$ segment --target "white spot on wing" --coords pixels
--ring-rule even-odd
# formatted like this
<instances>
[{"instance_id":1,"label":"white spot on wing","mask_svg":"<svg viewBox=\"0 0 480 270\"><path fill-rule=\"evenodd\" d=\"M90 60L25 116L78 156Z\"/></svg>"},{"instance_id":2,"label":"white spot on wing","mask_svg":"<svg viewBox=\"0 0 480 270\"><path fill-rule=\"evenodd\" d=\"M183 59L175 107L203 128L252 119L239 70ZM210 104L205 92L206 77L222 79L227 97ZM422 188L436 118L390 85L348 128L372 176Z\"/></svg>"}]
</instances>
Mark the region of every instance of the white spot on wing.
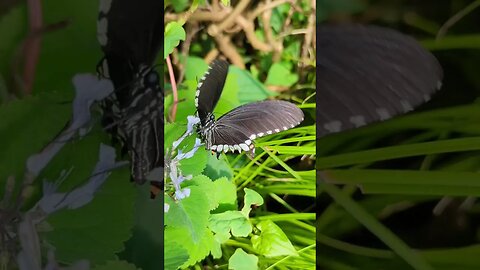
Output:
<instances>
[{"instance_id":1,"label":"white spot on wing","mask_svg":"<svg viewBox=\"0 0 480 270\"><path fill-rule=\"evenodd\" d=\"M341 121L336 120L327 123L323 125L324 128L330 132L337 132L341 131L342 124Z\"/></svg>"},{"instance_id":2,"label":"white spot on wing","mask_svg":"<svg viewBox=\"0 0 480 270\"><path fill-rule=\"evenodd\" d=\"M365 117L361 115L358 115L350 117L350 119L349 119L351 123L355 125L356 127L360 127L366 125Z\"/></svg>"},{"instance_id":3,"label":"white spot on wing","mask_svg":"<svg viewBox=\"0 0 480 270\"><path fill-rule=\"evenodd\" d=\"M260 133L259 134L258 132L257 137L261 137L265 135L264 134L263 132Z\"/></svg>"},{"instance_id":4,"label":"white spot on wing","mask_svg":"<svg viewBox=\"0 0 480 270\"><path fill-rule=\"evenodd\" d=\"M113 0L100 0L100 4L99 11L105 14L107 14L109 11L111 7L112 1Z\"/></svg>"},{"instance_id":5,"label":"white spot on wing","mask_svg":"<svg viewBox=\"0 0 480 270\"><path fill-rule=\"evenodd\" d=\"M386 120L390 118L391 118L391 116L389 112L386 108L377 108L376 111L380 118L380 120Z\"/></svg>"},{"instance_id":6,"label":"white spot on wing","mask_svg":"<svg viewBox=\"0 0 480 270\"><path fill-rule=\"evenodd\" d=\"M247 145L249 145L253 142L250 140L246 140L245 143Z\"/></svg>"},{"instance_id":7,"label":"white spot on wing","mask_svg":"<svg viewBox=\"0 0 480 270\"><path fill-rule=\"evenodd\" d=\"M275 129L276 134L277 133L281 131L279 129Z\"/></svg>"},{"instance_id":8,"label":"white spot on wing","mask_svg":"<svg viewBox=\"0 0 480 270\"><path fill-rule=\"evenodd\" d=\"M221 152L223 149L223 145L218 145L217 150L219 152Z\"/></svg>"},{"instance_id":9,"label":"white spot on wing","mask_svg":"<svg viewBox=\"0 0 480 270\"><path fill-rule=\"evenodd\" d=\"M211 150L216 150L217 149L217 145L213 145L212 147L211 145Z\"/></svg>"},{"instance_id":10,"label":"white spot on wing","mask_svg":"<svg viewBox=\"0 0 480 270\"><path fill-rule=\"evenodd\" d=\"M223 145L224 154L225 153L227 153L229 149L229 146L227 145Z\"/></svg>"},{"instance_id":11,"label":"white spot on wing","mask_svg":"<svg viewBox=\"0 0 480 270\"><path fill-rule=\"evenodd\" d=\"M400 100L401 105L404 111L404 112L408 112L413 110L413 108L409 101L405 100Z\"/></svg>"},{"instance_id":12,"label":"white spot on wing","mask_svg":"<svg viewBox=\"0 0 480 270\"><path fill-rule=\"evenodd\" d=\"M108 41L107 34L108 22L106 18L101 18L97 23L97 37L98 41L101 46L105 46L106 45Z\"/></svg>"},{"instance_id":13,"label":"white spot on wing","mask_svg":"<svg viewBox=\"0 0 480 270\"><path fill-rule=\"evenodd\" d=\"M249 148L247 144L242 143L242 144L239 145L241 149L245 151L249 151Z\"/></svg>"},{"instance_id":14,"label":"white spot on wing","mask_svg":"<svg viewBox=\"0 0 480 270\"><path fill-rule=\"evenodd\" d=\"M257 135L253 134L249 136L250 140L253 140L257 137L255 136Z\"/></svg>"}]
</instances>

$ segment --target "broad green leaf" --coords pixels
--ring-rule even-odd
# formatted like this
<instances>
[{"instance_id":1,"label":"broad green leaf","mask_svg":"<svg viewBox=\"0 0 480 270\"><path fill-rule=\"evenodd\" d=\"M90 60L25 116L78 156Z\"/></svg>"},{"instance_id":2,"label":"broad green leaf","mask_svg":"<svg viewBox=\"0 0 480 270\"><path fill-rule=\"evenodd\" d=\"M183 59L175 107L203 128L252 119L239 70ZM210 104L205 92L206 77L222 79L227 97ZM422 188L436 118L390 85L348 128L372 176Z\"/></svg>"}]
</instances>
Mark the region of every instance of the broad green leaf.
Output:
<instances>
[{"instance_id":1,"label":"broad green leaf","mask_svg":"<svg viewBox=\"0 0 480 270\"><path fill-rule=\"evenodd\" d=\"M188 230L185 228L176 228L167 226L164 231L165 236L164 241L164 247L166 247L164 253L164 270L175 270L177 269L188 260L189 256L188 250L182 244L182 240L184 235L188 234Z\"/></svg>"},{"instance_id":2,"label":"broad green leaf","mask_svg":"<svg viewBox=\"0 0 480 270\"><path fill-rule=\"evenodd\" d=\"M360 0L320 0L317 4L318 13L317 14L317 22L320 22L326 19L330 15L334 13L342 13L347 14L360 12L366 8L366 6L364 2Z\"/></svg>"},{"instance_id":3,"label":"broad green leaf","mask_svg":"<svg viewBox=\"0 0 480 270\"><path fill-rule=\"evenodd\" d=\"M166 239L166 243L170 243L174 242L181 246L182 248L186 250L189 256L187 260L182 262L182 268L189 267L187 266L192 265L208 256L212 247L214 241L212 232L205 227L201 233L201 237L198 242L193 240L187 228L183 227L168 227L165 231ZM184 259L185 255L183 251L177 255L172 251L168 251L169 264L173 265L173 262L179 263L180 261ZM180 248L176 245L174 245L175 250Z\"/></svg>"},{"instance_id":4,"label":"broad green leaf","mask_svg":"<svg viewBox=\"0 0 480 270\"><path fill-rule=\"evenodd\" d=\"M298 75L291 72L289 68L288 69L286 65L279 63L274 63L270 68L268 72L267 78L265 84L268 85L280 86L289 87L296 83L298 80Z\"/></svg>"},{"instance_id":5,"label":"broad green leaf","mask_svg":"<svg viewBox=\"0 0 480 270\"><path fill-rule=\"evenodd\" d=\"M211 214L209 221L209 225L210 229L214 232L223 234L231 232L233 236L238 237L246 237L252 230L252 226L248 218L243 215L240 211L227 211L217 214Z\"/></svg>"},{"instance_id":6,"label":"broad green leaf","mask_svg":"<svg viewBox=\"0 0 480 270\"><path fill-rule=\"evenodd\" d=\"M214 259L215 258L216 259L221 258L222 254L222 252L221 245L227 241L231 237L230 233L218 233L214 235L213 240L211 253Z\"/></svg>"},{"instance_id":7,"label":"broad green leaf","mask_svg":"<svg viewBox=\"0 0 480 270\"><path fill-rule=\"evenodd\" d=\"M3 143L0 151L0 191L3 191L4 185L1 183L10 175L22 176L24 171L27 158L31 155L38 152L50 142L66 124L70 115L71 108L69 104L60 104L54 100L49 100L45 97L28 97L22 100L18 100L0 105L0 141L9 143ZM97 157L92 155L94 159Z\"/></svg>"},{"instance_id":8,"label":"broad green leaf","mask_svg":"<svg viewBox=\"0 0 480 270\"><path fill-rule=\"evenodd\" d=\"M186 59L185 76L186 80L191 80L195 81L195 86L203 76L205 72L208 68L208 64L201 58L193 56L188 56Z\"/></svg>"},{"instance_id":9,"label":"broad green leaf","mask_svg":"<svg viewBox=\"0 0 480 270\"><path fill-rule=\"evenodd\" d=\"M205 229L200 240L198 244L197 244L193 242L188 243L190 257L188 261L184 263L182 267L186 267L194 264L200 261L209 255L211 250L213 247L214 237L213 239L213 234L209 229L205 228ZM188 235L186 235L189 241L192 238L188 238Z\"/></svg>"},{"instance_id":10,"label":"broad green leaf","mask_svg":"<svg viewBox=\"0 0 480 270\"><path fill-rule=\"evenodd\" d=\"M231 181L224 177L222 177L213 182L215 189L215 196L219 205L219 206L214 212L218 213L223 211L230 210L236 210L237 204L236 205L237 200L236 193L236 187Z\"/></svg>"},{"instance_id":11,"label":"broad green leaf","mask_svg":"<svg viewBox=\"0 0 480 270\"><path fill-rule=\"evenodd\" d=\"M251 206L254 205L258 206L263 205L264 201L260 194L259 195L256 191L246 188L245 187L244 205L241 211L244 216L248 217L251 210Z\"/></svg>"},{"instance_id":12,"label":"broad green leaf","mask_svg":"<svg viewBox=\"0 0 480 270\"><path fill-rule=\"evenodd\" d=\"M180 166L179 167L183 175L188 176L186 175L190 175L195 176L200 174L205 168L207 164L208 155L211 153L207 152L203 146L201 146L195 153L191 158L181 160L180 162ZM190 150L190 148L187 149Z\"/></svg>"},{"instance_id":13,"label":"broad green leaf","mask_svg":"<svg viewBox=\"0 0 480 270\"><path fill-rule=\"evenodd\" d=\"M262 255L267 257L284 256L292 255L294 256L298 256L297 252L288 238L282 230L273 221L269 220L259 222L256 226L260 231L260 235L255 235L251 237L252 245L257 252Z\"/></svg>"},{"instance_id":14,"label":"broad green leaf","mask_svg":"<svg viewBox=\"0 0 480 270\"><path fill-rule=\"evenodd\" d=\"M173 201L169 198L165 197L165 202L170 204L169 211L165 213L165 225L175 227L185 227L189 230L188 234L192 239L194 243L198 243L201 239L208 222L209 212L209 205L208 194L205 194L201 188L196 186L189 186L190 192L190 196L178 201Z\"/></svg>"},{"instance_id":15,"label":"broad green leaf","mask_svg":"<svg viewBox=\"0 0 480 270\"><path fill-rule=\"evenodd\" d=\"M207 198L209 202L208 210L209 209L210 210L215 209L218 205L218 198L216 197L217 193L213 192L216 188L214 184L211 179L206 176L202 175L197 175L190 180L186 181L184 185L181 185L187 187L193 185L197 186L200 190L206 194L207 194Z\"/></svg>"},{"instance_id":16,"label":"broad green leaf","mask_svg":"<svg viewBox=\"0 0 480 270\"><path fill-rule=\"evenodd\" d=\"M254 270L258 269L258 259L259 258L254 255L250 254L248 254L240 248L237 248L233 255L231 257L230 256L228 269L237 270Z\"/></svg>"},{"instance_id":17,"label":"broad green leaf","mask_svg":"<svg viewBox=\"0 0 480 270\"><path fill-rule=\"evenodd\" d=\"M167 56L173 52L174 48L178 46L181 40L185 40L186 36L186 35L185 31L180 23L176 22L171 22L166 25L165 29L164 44L164 58L165 60Z\"/></svg>"},{"instance_id":18,"label":"broad green leaf","mask_svg":"<svg viewBox=\"0 0 480 270\"><path fill-rule=\"evenodd\" d=\"M171 5L175 11L176 12L181 12L187 9L189 5L189 1L187 0L171 0L167 2Z\"/></svg>"},{"instance_id":19,"label":"broad green leaf","mask_svg":"<svg viewBox=\"0 0 480 270\"><path fill-rule=\"evenodd\" d=\"M135 224L132 230L132 236L125 244L125 250L118 256L121 258L127 260L142 269L158 269L162 268L162 260L158 257L164 250L163 210L162 199L163 193L159 194L155 200L150 199L150 185L136 186L137 192L134 211L135 215Z\"/></svg>"},{"instance_id":20,"label":"broad green leaf","mask_svg":"<svg viewBox=\"0 0 480 270\"><path fill-rule=\"evenodd\" d=\"M0 59L2 59L0 62L0 73L8 77L8 71L10 66L12 62L12 58L16 47L19 46L25 34L27 27L27 20L26 3L18 3L17 6L9 10L9 12L0 16Z\"/></svg>"},{"instance_id":21,"label":"broad green leaf","mask_svg":"<svg viewBox=\"0 0 480 270\"><path fill-rule=\"evenodd\" d=\"M250 103L256 101L263 100L269 97L276 95L276 93L272 92L265 88L265 86L253 77L249 72L234 66L230 66L230 72L236 80L232 83L235 83L238 88L238 101L242 104Z\"/></svg>"},{"instance_id":22,"label":"broad green leaf","mask_svg":"<svg viewBox=\"0 0 480 270\"><path fill-rule=\"evenodd\" d=\"M217 179L222 177L226 177L227 179L231 179L233 176L233 170L225 160L225 156L221 154L218 160L215 154L209 154L208 157L207 165L204 171L204 174L208 176L212 179Z\"/></svg>"},{"instance_id":23,"label":"broad green leaf","mask_svg":"<svg viewBox=\"0 0 480 270\"><path fill-rule=\"evenodd\" d=\"M97 266L92 270L137 270L138 268L134 265L126 261L115 261L111 260L113 261L108 261L105 263Z\"/></svg>"},{"instance_id":24,"label":"broad green leaf","mask_svg":"<svg viewBox=\"0 0 480 270\"><path fill-rule=\"evenodd\" d=\"M131 236L131 230L133 226L133 217L135 190L125 174L129 172L126 168L121 171L115 171L96 194L92 202L79 209L69 210L63 210L50 216L47 221L53 229L53 230L45 234L47 242L56 248L56 257L60 262L71 263L78 260L87 258L94 264L116 259L117 253L123 250L125 241Z\"/></svg>"},{"instance_id":25,"label":"broad green leaf","mask_svg":"<svg viewBox=\"0 0 480 270\"><path fill-rule=\"evenodd\" d=\"M102 57L101 49L97 39L97 29L96 25L98 17L98 3L95 1L74 1L72 2L57 0L43 2L42 13L45 24L56 23L66 21L67 23L60 28L50 31L46 34L42 35L39 63L36 69L34 89L34 93L38 93L49 92L68 101L74 97L73 86L71 82L72 77L77 73L86 71L95 72L95 66Z\"/></svg>"}]
</instances>

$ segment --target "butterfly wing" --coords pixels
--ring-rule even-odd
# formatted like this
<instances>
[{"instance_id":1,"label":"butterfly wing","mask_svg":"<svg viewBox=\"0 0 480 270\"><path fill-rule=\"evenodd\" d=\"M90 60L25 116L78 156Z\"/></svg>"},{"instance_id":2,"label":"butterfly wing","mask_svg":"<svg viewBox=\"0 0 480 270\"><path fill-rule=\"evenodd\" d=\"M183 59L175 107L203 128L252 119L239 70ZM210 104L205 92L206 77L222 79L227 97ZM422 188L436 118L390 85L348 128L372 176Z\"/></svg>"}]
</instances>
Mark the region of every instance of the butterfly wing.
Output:
<instances>
[{"instance_id":1,"label":"butterfly wing","mask_svg":"<svg viewBox=\"0 0 480 270\"><path fill-rule=\"evenodd\" d=\"M108 130L115 136L118 136L131 159L131 174L134 181L142 184L151 170L163 165L163 94L160 88L159 77L152 67L153 63L162 44L163 36L163 2L155 0L141 0L134 3L128 0L101 0L100 4L98 24L98 39L105 56L101 63L100 76L111 79L115 87L114 93L106 99L102 105L104 111L103 122L105 126L114 126Z\"/></svg>"},{"instance_id":2,"label":"butterfly wing","mask_svg":"<svg viewBox=\"0 0 480 270\"><path fill-rule=\"evenodd\" d=\"M443 74L441 67L435 57L423 48L412 38L390 29L373 26L347 25L328 25L317 27L317 48L318 52L317 61L317 138L328 134L362 126L372 122L385 120L398 114L408 112L418 105L428 100L432 94L440 87Z\"/></svg>"},{"instance_id":3,"label":"butterfly wing","mask_svg":"<svg viewBox=\"0 0 480 270\"><path fill-rule=\"evenodd\" d=\"M203 125L206 125L207 115L212 113L221 95L225 82L228 72L229 64L225 60L217 59L212 62L204 76L200 80L196 91L195 102L199 117Z\"/></svg>"},{"instance_id":4,"label":"butterfly wing","mask_svg":"<svg viewBox=\"0 0 480 270\"><path fill-rule=\"evenodd\" d=\"M252 103L241 106L234 109L222 116L218 120L212 128L212 137L211 150L227 152L229 150L247 151L253 148L252 140L264 136L280 132L292 128L301 123L304 117L303 113L296 105L289 102L276 100L271 100Z\"/></svg>"}]
</instances>

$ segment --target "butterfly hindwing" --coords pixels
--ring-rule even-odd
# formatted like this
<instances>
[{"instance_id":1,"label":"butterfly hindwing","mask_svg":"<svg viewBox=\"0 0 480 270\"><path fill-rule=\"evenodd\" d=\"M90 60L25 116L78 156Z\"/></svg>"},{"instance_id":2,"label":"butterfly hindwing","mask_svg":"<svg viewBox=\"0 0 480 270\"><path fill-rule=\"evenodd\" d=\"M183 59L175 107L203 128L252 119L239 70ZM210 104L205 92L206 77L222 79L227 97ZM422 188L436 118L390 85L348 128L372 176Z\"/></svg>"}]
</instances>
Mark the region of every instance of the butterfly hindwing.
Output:
<instances>
[{"instance_id":1,"label":"butterfly hindwing","mask_svg":"<svg viewBox=\"0 0 480 270\"><path fill-rule=\"evenodd\" d=\"M396 115L407 112L429 99L432 94L440 87L443 75L441 67L433 55L419 45L413 38L392 30L375 26L345 25L325 25L317 28L317 47L318 51L317 64L317 138L332 133L359 127L369 123L388 119Z\"/></svg>"}]
</instances>

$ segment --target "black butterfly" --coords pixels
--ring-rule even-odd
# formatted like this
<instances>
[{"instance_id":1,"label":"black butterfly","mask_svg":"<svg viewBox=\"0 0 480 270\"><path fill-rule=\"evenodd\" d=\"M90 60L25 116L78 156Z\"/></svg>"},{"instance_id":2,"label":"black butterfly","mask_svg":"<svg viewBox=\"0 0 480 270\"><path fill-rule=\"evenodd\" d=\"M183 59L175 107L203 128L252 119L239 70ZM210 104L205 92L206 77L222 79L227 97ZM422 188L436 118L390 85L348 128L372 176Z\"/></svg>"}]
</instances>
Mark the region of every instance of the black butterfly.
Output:
<instances>
[{"instance_id":1,"label":"black butterfly","mask_svg":"<svg viewBox=\"0 0 480 270\"><path fill-rule=\"evenodd\" d=\"M140 184L145 182L147 176L154 168L163 167L163 94L160 88L159 76L152 66L163 41L163 2L156 0L144 0L136 1L134 5L131 0L101 0L98 24L98 39L104 53L104 58L99 64L99 74L103 77L111 79L116 90L102 104L103 112L103 123L115 137L118 137L123 144L124 151L129 153L131 160L131 176L134 181Z\"/></svg>"},{"instance_id":2,"label":"black butterfly","mask_svg":"<svg viewBox=\"0 0 480 270\"><path fill-rule=\"evenodd\" d=\"M442 69L435 57L420 46L417 41L410 37L390 29L374 26L348 25L327 25L317 27L317 131L317 138L328 134L358 127L374 122L388 119L396 115L410 111L421 103L428 101L433 93L440 88L443 75Z\"/></svg>"},{"instance_id":3,"label":"black butterfly","mask_svg":"<svg viewBox=\"0 0 480 270\"><path fill-rule=\"evenodd\" d=\"M272 100L251 103L240 106L226 113L216 120L213 111L219 99L223 89L227 75L229 64L223 60L218 59L213 61L208 70L198 83L195 99L195 103L197 110L197 114L200 119L197 131L205 145L207 149L218 153L238 150L238 152L247 151L253 156L254 154L254 147L253 140L260 137L280 132L295 127L303 121L304 116L302 111L295 105L286 101Z\"/></svg>"}]
</instances>

